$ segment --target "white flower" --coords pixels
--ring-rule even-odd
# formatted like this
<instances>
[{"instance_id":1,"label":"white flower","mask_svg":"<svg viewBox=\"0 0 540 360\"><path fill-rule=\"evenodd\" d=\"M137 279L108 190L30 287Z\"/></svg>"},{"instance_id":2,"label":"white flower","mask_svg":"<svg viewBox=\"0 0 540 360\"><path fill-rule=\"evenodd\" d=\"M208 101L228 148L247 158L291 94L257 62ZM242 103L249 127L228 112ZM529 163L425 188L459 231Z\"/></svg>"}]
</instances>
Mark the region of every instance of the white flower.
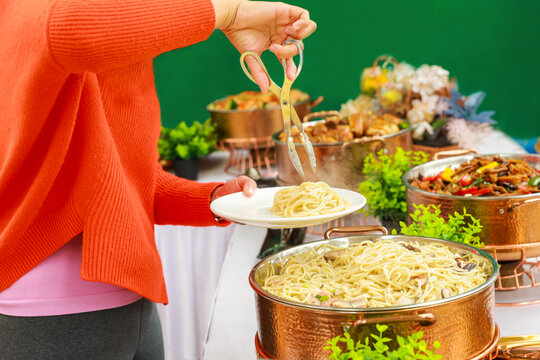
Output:
<instances>
[{"instance_id":1,"label":"white flower","mask_svg":"<svg viewBox=\"0 0 540 360\"><path fill-rule=\"evenodd\" d=\"M484 141L487 136L493 129L489 124L467 121L464 119L459 119L453 118L446 124L447 134L447 139L463 148L475 148Z\"/></svg>"},{"instance_id":2,"label":"white flower","mask_svg":"<svg viewBox=\"0 0 540 360\"><path fill-rule=\"evenodd\" d=\"M433 129L430 124L426 121L424 121L419 123L412 125L413 131L413 138L418 140L422 140L425 132L430 133L428 134L433 134Z\"/></svg>"},{"instance_id":3,"label":"white flower","mask_svg":"<svg viewBox=\"0 0 540 360\"><path fill-rule=\"evenodd\" d=\"M436 65L431 66L424 64L417 69L414 76L409 81L413 92L421 95L422 97L431 95L447 86L449 81L449 72L441 67Z\"/></svg>"},{"instance_id":4,"label":"white flower","mask_svg":"<svg viewBox=\"0 0 540 360\"><path fill-rule=\"evenodd\" d=\"M407 118L411 124L416 124L424 121L431 122L436 114L436 108L438 100L438 96L434 95L428 96L427 95L421 100L416 99L412 101L412 108L407 112Z\"/></svg>"},{"instance_id":5,"label":"white flower","mask_svg":"<svg viewBox=\"0 0 540 360\"><path fill-rule=\"evenodd\" d=\"M415 71L414 67L407 63L401 61L394 69L391 73L392 78L393 82L397 83L401 89L401 87L408 88L410 80L415 76Z\"/></svg>"}]
</instances>

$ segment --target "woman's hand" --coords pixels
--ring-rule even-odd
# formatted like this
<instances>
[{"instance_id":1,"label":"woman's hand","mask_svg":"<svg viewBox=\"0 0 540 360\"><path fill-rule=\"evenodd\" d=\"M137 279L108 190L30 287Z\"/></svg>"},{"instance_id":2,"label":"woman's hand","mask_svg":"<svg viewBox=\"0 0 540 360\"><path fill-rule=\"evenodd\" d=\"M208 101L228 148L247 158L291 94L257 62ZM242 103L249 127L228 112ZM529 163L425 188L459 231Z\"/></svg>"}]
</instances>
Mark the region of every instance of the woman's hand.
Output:
<instances>
[{"instance_id":1,"label":"woman's hand","mask_svg":"<svg viewBox=\"0 0 540 360\"><path fill-rule=\"evenodd\" d=\"M260 54L268 48L280 59L289 59L299 52L293 43L286 46L281 45L289 38L301 40L312 34L316 29L316 23L311 20L308 11L299 7L277 2L247 1L243 0L213 0L216 13L216 27L222 30L240 53L251 50ZM253 77L263 92L268 91L269 85L268 77L253 57L246 57L246 61ZM291 59L287 64L287 75L289 79L293 80L297 69Z\"/></svg>"},{"instance_id":2,"label":"woman's hand","mask_svg":"<svg viewBox=\"0 0 540 360\"><path fill-rule=\"evenodd\" d=\"M246 176L240 176L236 178L227 182L221 186L215 189L211 196L211 201L223 196L233 193L239 192L243 192L247 196L253 196L257 188L256 182L252 179Z\"/></svg>"}]
</instances>

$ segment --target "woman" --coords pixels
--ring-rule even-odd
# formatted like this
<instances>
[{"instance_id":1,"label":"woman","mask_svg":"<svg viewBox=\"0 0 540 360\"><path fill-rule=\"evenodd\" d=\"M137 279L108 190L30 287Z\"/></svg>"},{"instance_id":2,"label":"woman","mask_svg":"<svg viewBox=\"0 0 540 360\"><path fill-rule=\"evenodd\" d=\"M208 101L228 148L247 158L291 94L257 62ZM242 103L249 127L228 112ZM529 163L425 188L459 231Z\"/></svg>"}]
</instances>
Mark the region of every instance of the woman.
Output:
<instances>
[{"instance_id":1,"label":"woman","mask_svg":"<svg viewBox=\"0 0 540 360\"><path fill-rule=\"evenodd\" d=\"M239 190L251 196L255 189L255 183L243 176L226 183L198 183L178 178L163 171L157 164L157 140L160 129L159 105L154 86L152 59L161 53L205 40L215 28L221 29L239 51L254 50L260 53L268 48L280 58L288 58L296 54L294 45L280 46L288 37L303 39L317 28L306 10L281 3L216 0L30 0L15 1L2 0L0 52L1 70L0 145L0 344L0 359L159 359L163 357L161 332L154 302L168 303L160 262L153 235L153 224L180 224L196 226L228 225L213 216L209 208L210 200ZM257 64L250 60L248 64L263 92L269 88L268 80ZM292 78L295 69L290 65L288 76Z\"/></svg>"}]
</instances>

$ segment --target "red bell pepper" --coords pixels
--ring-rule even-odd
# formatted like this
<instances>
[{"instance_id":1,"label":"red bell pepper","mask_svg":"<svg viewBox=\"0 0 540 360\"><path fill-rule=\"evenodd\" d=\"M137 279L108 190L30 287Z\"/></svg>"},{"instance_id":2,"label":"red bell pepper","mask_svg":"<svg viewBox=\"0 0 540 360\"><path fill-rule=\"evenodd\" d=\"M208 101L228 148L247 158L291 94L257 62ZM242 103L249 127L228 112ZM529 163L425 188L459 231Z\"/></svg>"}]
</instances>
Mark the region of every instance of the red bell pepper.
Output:
<instances>
[{"instance_id":1,"label":"red bell pepper","mask_svg":"<svg viewBox=\"0 0 540 360\"><path fill-rule=\"evenodd\" d=\"M478 195L483 195L491 193L491 189L489 188L485 188L479 189L475 186L471 186L471 187L466 189L462 189L454 193L454 195L463 196L469 194L473 196Z\"/></svg>"},{"instance_id":2,"label":"red bell pepper","mask_svg":"<svg viewBox=\"0 0 540 360\"><path fill-rule=\"evenodd\" d=\"M493 191L489 188L482 188L477 191L472 193L473 197L475 195L483 195L491 193Z\"/></svg>"},{"instance_id":3,"label":"red bell pepper","mask_svg":"<svg viewBox=\"0 0 540 360\"><path fill-rule=\"evenodd\" d=\"M472 181L472 177L469 174L465 174L460 180L460 185L463 186L467 186L471 185Z\"/></svg>"},{"instance_id":4,"label":"red bell pepper","mask_svg":"<svg viewBox=\"0 0 540 360\"><path fill-rule=\"evenodd\" d=\"M442 171L437 174L433 176L428 177L424 177L423 176L422 181L427 181L431 182L435 181L442 176L443 171Z\"/></svg>"}]
</instances>

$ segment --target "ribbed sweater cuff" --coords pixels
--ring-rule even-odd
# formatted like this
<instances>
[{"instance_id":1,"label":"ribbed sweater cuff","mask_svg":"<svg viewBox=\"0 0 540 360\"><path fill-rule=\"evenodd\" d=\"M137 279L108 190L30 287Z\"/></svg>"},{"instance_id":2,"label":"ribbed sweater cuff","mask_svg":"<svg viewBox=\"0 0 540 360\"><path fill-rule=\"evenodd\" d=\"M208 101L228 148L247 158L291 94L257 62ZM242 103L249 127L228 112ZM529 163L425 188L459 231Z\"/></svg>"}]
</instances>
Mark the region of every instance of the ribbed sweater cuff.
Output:
<instances>
[{"instance_id":1,"label":"ribbed sweater cuff","mask_svg":"<svg viewBox=\"0 0 540 360\"><path fill-rule=\"evenodd\" d=\"M156 184L154 211L156 224L182 225L197 226L227 226L231 222L223 221L217 222L214 215L210 209L210 201L212 192L223 183L218 182L204 183L183 179L159 169Z\"/></svg>"},{"instance_id":2,"label":"ribbed sweater cuff","mask_svg":"<svg viewBox=\"0 0 540 360\"><path fill-rule=\"evenodd\" d=\"M58 0L50 14L48 28L48 40L52 55L60 66L71 71L87 71L98 72L151 59L162 53L202 41L209 37L215 27L215 16L212 0Z\"/></svg>"}]
</instances>

